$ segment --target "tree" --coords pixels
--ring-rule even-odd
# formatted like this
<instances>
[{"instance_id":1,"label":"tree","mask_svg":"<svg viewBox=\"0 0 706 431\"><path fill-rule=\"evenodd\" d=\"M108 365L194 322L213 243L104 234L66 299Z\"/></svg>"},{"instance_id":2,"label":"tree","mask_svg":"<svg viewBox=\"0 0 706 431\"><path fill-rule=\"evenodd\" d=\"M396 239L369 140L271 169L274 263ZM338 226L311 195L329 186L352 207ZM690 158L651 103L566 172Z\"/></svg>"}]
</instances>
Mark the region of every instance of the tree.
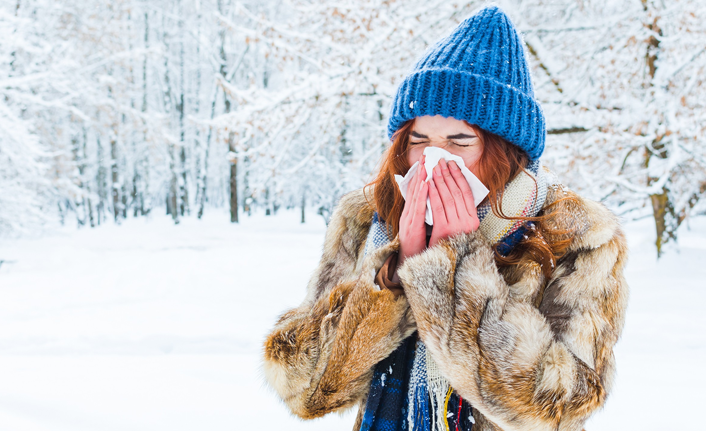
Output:
<instances>
[{"instance_id":1,"label":"tree","mask_svg":"<svg viewBox=\"0 0 706 431\"><path fill-rule=\"evenodd\" d=\"M386 133L387 110L399 83L422 52L486 2L482 1L416 0L217 0L97 1L16 0L0 5L0 57L0 181L0 231L15 230L53 220L69 220L74 213L78 225L97 225L111 218L117 223L129 215L144 216L163 204L176 223L193 210L199 219L210 205L227 207L233 222L258 207L273 215L280 207L314 207L326 219L341 195L368 182L389 142ZM608 205L626 219L651 217L655 220L658 254L675 235L686 218L706 211L706 165L704 92L706 11L697 0L500 0L523 35L534 77L536 94L545 111L549 132L544 160L567 185Z\"/></svg>"},{"instance_id":2,"label":"tree","mask_svg":"<svg viewBox=\"0 0 706 431\"><path fill-rule=\"evenodd\" d=\"M703 106L704 87L702 78L706 65L703 45L706 29L702 24L706 11L694 1L682 0L666 3L650 0L605 3L600 1L551 3L556 13L548 14L548 4L541 2L524 2L517 15L531 52L539 84L537 93L546 110L550 132L547 155L563 178L589 196L602 201L629 218L653 217L657 232L656 247L659 256L666 241L676 238L677 227L693 212L697 211L706 187L706 153L699 143L703 138L706 125L706 116Z\"/></svg>"}]
</instances>

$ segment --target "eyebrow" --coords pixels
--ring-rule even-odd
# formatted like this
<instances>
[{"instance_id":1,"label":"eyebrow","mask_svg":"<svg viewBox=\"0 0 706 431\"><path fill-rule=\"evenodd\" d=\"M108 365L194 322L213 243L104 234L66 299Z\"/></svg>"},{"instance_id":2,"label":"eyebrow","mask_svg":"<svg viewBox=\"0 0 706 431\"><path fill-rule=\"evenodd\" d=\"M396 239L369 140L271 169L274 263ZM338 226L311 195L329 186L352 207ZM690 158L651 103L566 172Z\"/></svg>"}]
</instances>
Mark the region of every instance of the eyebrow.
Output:
<instances>
[{"instance_id":1,"label":"eyebrow","mask_svg":"<svg viewBox=\"0 0 706 431\"><path fill-rule=\"evenodd\" d=\"M475 138L478 136L459 133L461 134L449 135L448 134L447 139L466 139ZM411 134L413 137L420 138L427 138L428 140L428 136L415 132L417 131L412 131Z\"/></svg>"}]
</instances>

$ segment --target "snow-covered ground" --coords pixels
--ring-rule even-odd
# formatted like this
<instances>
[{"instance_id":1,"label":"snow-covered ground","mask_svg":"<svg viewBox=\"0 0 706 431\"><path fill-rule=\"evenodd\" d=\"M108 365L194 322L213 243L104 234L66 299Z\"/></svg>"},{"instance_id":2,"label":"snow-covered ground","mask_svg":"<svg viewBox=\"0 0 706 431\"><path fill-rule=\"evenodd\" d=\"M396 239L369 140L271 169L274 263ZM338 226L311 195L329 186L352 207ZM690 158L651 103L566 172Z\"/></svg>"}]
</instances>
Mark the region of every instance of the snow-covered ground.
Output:
<instances>
[{"instance_id":1,"label":"snow-covered ground","mask_svg":"<svg viewBox=\"0 0 706 431\"><path fill-rule=\"evenodd\" d=\"M179 431L184 430L350 430L354 412L305 423L293 418L264 386L258 364L261 342L279 313L301 301L307 279L318 261L325 227L320 217L310 215L308 224L298 224L298 213L283 213L275 217L246 216L240 225L231 225L223 213L210 213L204 220L184 219L178 227L161 215L93 229L67 229L39 238L0 242L0 346L0 431L49 430ZM624 335L616 350L618 362L618 381L606 408L592 419L586 430L704 430L701 408L705 401L701 388L706 386L706 240L706 219L700 218L680 232L680 253L672 251L657 263L652 245L653 227L648 219L626 226L632 252L627 274L632 292Z\"/></svg>"}]
</instances>

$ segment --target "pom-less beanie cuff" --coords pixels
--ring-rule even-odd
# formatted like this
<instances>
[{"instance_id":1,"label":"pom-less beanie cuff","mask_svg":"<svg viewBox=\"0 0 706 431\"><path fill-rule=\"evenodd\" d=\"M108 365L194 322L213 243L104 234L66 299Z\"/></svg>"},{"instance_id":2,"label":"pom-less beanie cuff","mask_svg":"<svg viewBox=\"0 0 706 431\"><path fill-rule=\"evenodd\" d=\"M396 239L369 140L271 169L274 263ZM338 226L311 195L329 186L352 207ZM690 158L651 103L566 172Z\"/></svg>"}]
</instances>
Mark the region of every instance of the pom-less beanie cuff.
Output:
<instances>
[{"instance_id":1,"label":"pom-less beanie cuff","mask_svg":"<svg viewBox=\"0 0 706 431\"><path fill-rule=\"evenodd\" d=\"M421 116L433 116L438 115L464 120L485 130L496 134L526 151L531 160L536 160L543 154L545 139L545 121L541 107L533 98L509 85L498 82L487 76L451 69L420 69L407 76L398 89L388 124L388 137L391 139L396 131L408 120Z\"/></svg>"},{"instance_id":2,"label":"pom-less beanie cuff","mask_svg":"<svg viewBox=\"0 0 706 431\"><path fill-rule=\"evenodd\" d=\"M529 66L526 59L523 42L508 16L495 5L485 8L462 22L451 34L431 47L417 63L399 87L392 104L388 126L388 135L390 139L403 123L416 117L440 115L466 121L501 137L526 151L531 160L539 159L544 149L546 132L544 115L539 104L535 99Z\"/></svg>"}]
</instances>

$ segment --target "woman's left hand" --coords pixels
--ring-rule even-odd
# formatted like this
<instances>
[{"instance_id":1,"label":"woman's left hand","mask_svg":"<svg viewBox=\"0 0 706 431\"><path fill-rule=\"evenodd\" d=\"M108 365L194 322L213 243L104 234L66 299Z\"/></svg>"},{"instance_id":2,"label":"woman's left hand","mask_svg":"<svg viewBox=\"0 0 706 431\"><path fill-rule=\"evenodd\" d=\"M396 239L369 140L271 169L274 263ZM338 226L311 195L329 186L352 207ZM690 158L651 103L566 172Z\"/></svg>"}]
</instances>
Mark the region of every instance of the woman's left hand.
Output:
<instances>
[{"instance_id":1,"label":"woman's left hand","mask_svg":"<svg viewBox=\"0 0 706 431\"><path fill-rule=\"evenodd\" d=\"M474 202L473 194L459 167L453 161L449 163L442 159L434 169L432 180L429 184L429 195L434 222L429 247L436 245L440 240L461 233L468 233L477 230L480 224Z\"/></svg>"}]
</instances>

